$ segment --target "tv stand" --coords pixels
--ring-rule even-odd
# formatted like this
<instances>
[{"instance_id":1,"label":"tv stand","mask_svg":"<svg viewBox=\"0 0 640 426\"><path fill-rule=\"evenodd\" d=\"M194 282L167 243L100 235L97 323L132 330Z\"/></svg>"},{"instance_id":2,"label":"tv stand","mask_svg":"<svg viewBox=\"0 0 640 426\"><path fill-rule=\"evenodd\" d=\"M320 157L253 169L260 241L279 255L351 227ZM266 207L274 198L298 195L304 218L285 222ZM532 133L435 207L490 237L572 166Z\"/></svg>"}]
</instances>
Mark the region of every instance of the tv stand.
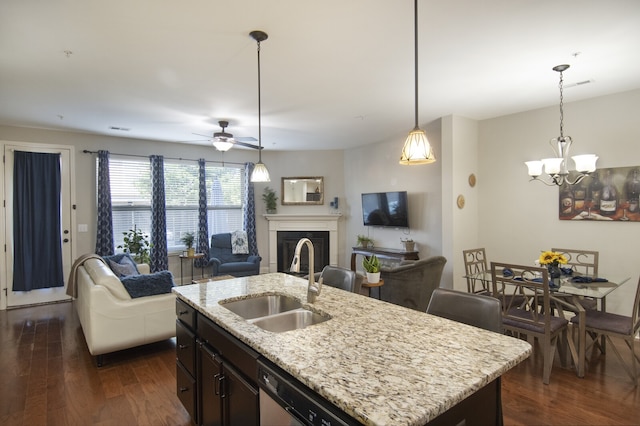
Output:
<instances>
[{"instance_id":1,"label":"tv stand","mask_svg":"<svg viewBox=\"0 0 640 426\"><path fill-rule=\"evenodd\" d=\"M375 254L378 258L385 259L393 259L398 261L407 260L419 260L418 251L406 251L403 249L399 249L375 247L371 248L359 247L352 247L351 264L351 270L356 271L356 255L368 256Z\"/></svg>"}]
</instances>

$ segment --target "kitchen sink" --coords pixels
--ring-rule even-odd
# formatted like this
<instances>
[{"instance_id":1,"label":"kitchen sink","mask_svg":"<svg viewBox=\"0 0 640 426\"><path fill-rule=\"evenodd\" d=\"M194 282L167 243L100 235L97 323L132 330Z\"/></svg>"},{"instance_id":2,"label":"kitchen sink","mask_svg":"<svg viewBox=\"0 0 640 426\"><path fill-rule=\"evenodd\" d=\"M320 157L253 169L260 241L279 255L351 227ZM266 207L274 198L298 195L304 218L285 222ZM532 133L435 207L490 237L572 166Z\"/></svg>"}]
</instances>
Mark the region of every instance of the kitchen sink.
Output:
<instances>
[{"instance_id":1,"label":"kitchen sink","mask_svg":"<svg viewBox=\"0 0 640 426\"><path fill-rule=\"evenodd\" d=\"M297 309L252 320L248 321L265 330L278 333L305 328L312 325L321 323L330 319L331 317L327 315L321 314L302 308Z\"/></svg>"},{"instance_id":2,"label":"kitchen sink","mask_svg":"<svg viewBox=\"0 0 640 426\"><path fill-rule=\"evenodd\" d=\"M269 316L296 309L301 308L302 304L300 301L292 297L280 295L264 295L255 297L228 302L221 301L220 305L246 319L252 319Z\"/></svg>"}]
</instances>

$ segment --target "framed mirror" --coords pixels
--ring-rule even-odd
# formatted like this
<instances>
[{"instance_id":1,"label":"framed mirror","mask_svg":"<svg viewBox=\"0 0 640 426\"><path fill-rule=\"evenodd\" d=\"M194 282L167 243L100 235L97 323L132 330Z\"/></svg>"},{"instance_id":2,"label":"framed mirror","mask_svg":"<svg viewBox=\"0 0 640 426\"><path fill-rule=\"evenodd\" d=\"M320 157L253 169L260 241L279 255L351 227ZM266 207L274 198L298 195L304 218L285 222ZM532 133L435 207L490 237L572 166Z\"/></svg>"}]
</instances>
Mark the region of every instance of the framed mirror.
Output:
<instances>
[{"instance_id":1,"label":"framed mirror","mask_svg":"<svg viewBox=\"0 0 640 426\"><path fill-rule=\"evenodd\" d=\"M281 198L282 205L320 205L324 204L324 196L323 177L282 177Z\"/></svg>"}]
</instances>

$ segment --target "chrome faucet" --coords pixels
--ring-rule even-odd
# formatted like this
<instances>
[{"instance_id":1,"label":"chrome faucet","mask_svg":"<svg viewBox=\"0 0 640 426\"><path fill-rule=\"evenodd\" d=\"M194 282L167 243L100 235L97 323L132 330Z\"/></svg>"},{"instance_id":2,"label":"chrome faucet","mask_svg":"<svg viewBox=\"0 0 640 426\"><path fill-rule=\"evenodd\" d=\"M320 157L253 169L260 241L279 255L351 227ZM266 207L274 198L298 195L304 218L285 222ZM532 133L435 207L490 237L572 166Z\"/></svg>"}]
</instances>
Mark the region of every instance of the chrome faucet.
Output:
<instances>
[{"instance_id":1,"label":"chrome faucet","mask_svg":"<svg viewBox=\"0 0 640 426\"><path fill-rule=\"evenodd\" d=\"M322 285L322 276L316 284L314 277L314 248L310 239L306 238L302 238L297 243L293 260L290 269L291 272L300 272L300 254L302 247L306 244L308 248L309 260L308 288L307 297L307 301L310 303L314 303L316 299L320 294Z\"/></svg>"}]
</instances>

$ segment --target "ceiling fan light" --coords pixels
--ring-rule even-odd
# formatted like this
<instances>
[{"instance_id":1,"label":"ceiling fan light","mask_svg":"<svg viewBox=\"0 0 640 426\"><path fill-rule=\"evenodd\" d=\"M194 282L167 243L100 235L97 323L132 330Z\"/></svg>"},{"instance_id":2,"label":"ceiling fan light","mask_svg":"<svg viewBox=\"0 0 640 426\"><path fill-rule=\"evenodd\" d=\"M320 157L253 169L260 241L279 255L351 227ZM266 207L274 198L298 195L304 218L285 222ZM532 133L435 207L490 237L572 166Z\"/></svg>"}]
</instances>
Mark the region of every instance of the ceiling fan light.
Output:
<instances>
[{"instance_id":1,"label":"ceiling fan light","mask_svg":"<svg viewBox=\"0 0 640 426\"><path fill-rule=\"evenodd\" d=\"M270 178L269 173L264 163L260 161L254 165L255 166L250 178L250 182L270 182Z\"/></svg>"},{"instance_id":2,"label":"ceiling fan light","mask_svg":"<svg viewBox=\"0 0 640 426\"><path fill-rule=\"evenodd\" d=\"M399 163L403 165L416 165L434 163L436 159L431 146L424 131L418 128L414 128L409 134L404 144L401 157Z\"/></svg>"},{"instance_id":3,"label":"ceiling fan light","mask_svg":"<svg viewBox=\"0 0 640 426\"><path fill-rule=\"evenodd\" d=\"M232 148L234 143L225 141L213 140L213 145L218 151L225 152Z\"/></svg>"}]
</instances>

